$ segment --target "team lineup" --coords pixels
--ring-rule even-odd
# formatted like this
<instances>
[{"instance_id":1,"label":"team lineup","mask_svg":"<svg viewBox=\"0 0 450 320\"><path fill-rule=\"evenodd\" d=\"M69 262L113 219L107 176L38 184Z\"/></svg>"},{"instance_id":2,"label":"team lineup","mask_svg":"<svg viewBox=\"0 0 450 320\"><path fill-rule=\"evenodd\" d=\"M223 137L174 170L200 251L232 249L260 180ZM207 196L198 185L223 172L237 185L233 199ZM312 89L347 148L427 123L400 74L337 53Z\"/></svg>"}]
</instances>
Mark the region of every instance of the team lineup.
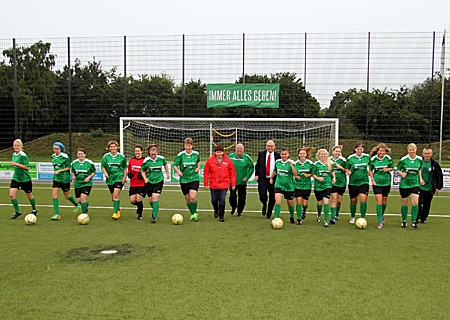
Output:
<instances>
[{"instance_id":1,"label":"team lineup","mask_svg":"<svg viewBox=\"0 0 450 320\"><path fill-rule=\"evenodd\" d=\"M230 214L242 217L245 208L247 195L247 183L254 173L258 186L259 200L262 206L261 213L266 218L276 220L280 218L282 199L286 199L290 223L301 226L305 218L312 189L317 201L317 222L329 227L338 221L343 196L348 185L350 200L350 223L355 225L358 200L361 219L366 217L370 181L376 201L377 228L382 229L385 222L384 216L391 187L392 171L396 169L401 178L399 188L401 199L401 227L406 229L409 204L411 198L411 226L418 229L418 223L426 223L434 194L443 188L443 175L439 165L432 157L433 153L430 148L424 148L421 156L417 155L417 146L412 143L407 146L408 154L401 158L396 167L389 154L390 150L386 144L380 143L367 154L362 142L357 142L352 153L347 159L342 156L342 146L334 146L330 153L325 149L317 150L315 163L310 159L314 148L298 148L296 160L291 159L288 148L281 148L279 153L275 151L275 141L269 140L266 144L266 149L259 152L255 165L250 155L244 152L244 144L238 143L235 147L235 152L227 155L222 145L216 145L213 154L206 160L203 172L204 189L209 190L215 218L225 223L226 196L229 190ZM171 177L165 156L160 155L156 144L149 144L144 157L144 148L140 145L134 146L134 157L127 162L125 156L119 152L119 144L115 141L110 141L107 146L108 152L102 157L101 166L111 197L113 210L112 219L117 221L121 215L120 194L129 179L129 202L136 207L136 220L143 220L143 200L146 196L152 211L151 222L156 224L159 211L159 200L164 184L164 168L167 180ZM54 142L53 147L52 164L54 169L52 191L54 214L52 220L61 220L58 195L61 189L64 196L74 207L74 213L79 211L87 217L90 195L96 170L93 162L87 158L84 148L77 149L77 158L71 163L62 142ZM190 221L199 222L197 195L200 185L200 155L194 149L194 141L187 137L184 141L184 150L178 153L172 165L174 172L179 175L180 186L185 199ZM29 216L36 217L38 213L36 202L32 192L33 185L29 172L29 161L21 140L17 139L13 144L14 151L11 164L14 168L9 194L15 212L10 219L15 219L22 215L16 193L23 189L33 210ZM73 179L75 198L70 193L70 186Z\"/></svg>"}]
</instances>

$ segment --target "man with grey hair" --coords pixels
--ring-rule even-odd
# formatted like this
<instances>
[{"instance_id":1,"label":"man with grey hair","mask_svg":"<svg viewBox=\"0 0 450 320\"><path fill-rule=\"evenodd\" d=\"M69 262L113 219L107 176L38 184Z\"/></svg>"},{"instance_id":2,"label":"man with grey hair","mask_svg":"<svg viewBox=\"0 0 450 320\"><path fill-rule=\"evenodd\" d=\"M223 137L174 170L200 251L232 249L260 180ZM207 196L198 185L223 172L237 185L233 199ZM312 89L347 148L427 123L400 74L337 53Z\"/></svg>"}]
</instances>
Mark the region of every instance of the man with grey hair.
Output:
<instances>
[{"instance_id":1,"label":"man with grey hair","mask_svg":"<svg viewBox=\"0 0 450 320\"><path fill-rule=\"evenodd\" d=\"M428 217L431 205L432 200L435 193L437 194L439 190L443 188L443 175L442 170L438 162L432 158L433 153L432 149L427 147L423 149L422 155L423 159L422 166L422 175L423 181L421 181L419 200L419 206L418 219L421 223L425 223Z\"/></svg>"}]
</instances>

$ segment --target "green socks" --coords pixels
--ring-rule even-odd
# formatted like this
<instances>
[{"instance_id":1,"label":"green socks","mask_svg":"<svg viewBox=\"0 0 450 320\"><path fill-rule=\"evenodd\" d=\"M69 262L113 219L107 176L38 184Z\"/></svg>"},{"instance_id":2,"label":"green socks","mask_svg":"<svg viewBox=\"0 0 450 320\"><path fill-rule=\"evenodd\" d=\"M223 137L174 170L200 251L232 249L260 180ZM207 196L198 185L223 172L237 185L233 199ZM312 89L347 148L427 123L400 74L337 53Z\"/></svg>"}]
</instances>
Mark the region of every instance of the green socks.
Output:
<instances>
[{"instance_id":1,"label":"green socks","mask_svg":"<svg viewBox=\"0 0 450 320\"><path fill-rule=\"evenodd\" d=\"M403 206L402 204L401 209L402 220L405 221L407 220L408 208L408 206Z\"/></svg>"},{"instance_id":2,"label":"green socks","mask_svg":"<svg viewBox=\"0 0 450 320\"><path fill-rule=\"evenodd\" d=\"M152 217L157 218L159 209L159 202L157 201L152 202L153 204L153 210Z\"/></svg>"},{"instance_id":3,"label":"green socks","mask_svg":"<svg viewBox=\"0 0 450 320\"><path fill-rule=\"evenodd\" d=\"M322 206L323 205L317 205L317 208L318 216L321 216Z\"/></svg>"},{"instance_id":4,"label":"green socks","mask_svg":"<svg viewBox=\"0 0 450 320\"><path fill-rule=\"evenodd\" d=\"M30 202L30 203L32 207L32 210L36 210L36 201L34 197L28 201Z\"/></svg>"},{"instance_id":5,"label":"green socks","mask_svg":"<svg viewBox=\"0 0 450 320\"><path fill-rule=\"evenodd\" d=\"M71 196L67 199L75 206L79 205L78 204L78 203L74 197L72 196Z\"/></svg>"},{"instance_id":6,"label":"green socks","mask_svg":"<svg viewBox=\"0 0 450 320\"><path fill-rule=\"evenodd\" d=\"M83 202L81 203L82 213L86 213L87 212L88 202Z\"/></svg>"},{"instance_id":7,"label":"green socks","mask_svg":"<svg viewBox=\"0 0 450 320\"><path fill-rule=\"evenodd\" d=\"M53 206L55 214L60 215L59 208L59 202L58 198L54 199L53 200Z\"/></svg>"},{"instance_id":8,"label":"green socks","mask_svg":"<svg viewBox=\"0 0 450 320\"><path fill-rule=\"evenodd\" d=\"M281 209L280 206L280 205L275 204L274 209L274 218L279 218Z\"/></svg>"},{"instance_id":9,"label":"green socks","mask_svg":"<svg viewBox=\"0 0 450 320\"><path fill-rule=\"evenodd\" d=\"M294 206L292 206L288 207L288 209L290 214L290 218L293 218L294 216Z\"/></svg>"},{"instance_id":10,"label":"green socks","mask_svg":"<svg viewBox=\"0 0 450 320\"><path fill-rule=\"evenodd\" d=\"M11 202L14 208L15 212L20 212L18 199L17 198L13 200L11 200Z\"/></svg>"},{"instance_id":11,"label":"green socks","mask_svg":"<svg viewBox=\"0 0 450 320\"><path fill-rule=\"evenodd\" d=\"M297 204L296 207L297 217L300 221L301 220L302 206Z\"/></svg>"},{"instance_id":12,"label":"green socks","mask_svg":"<svg viewBox=\"0 0 450 320\"><path fill-rule=\"evenodd\" d=\"M328 220L329 216L329 211L330 207L329 204L324 204L324 213L325 221L330 221Z\"/></svg>"},{"instance_id":13,"label":"green socks","mask_svg":"<svg viewBox=\"0 0 450 320\"><path fill-rule=\"evenodd\" d=\"M377 203L376 207L376 211L378 222L378 224L382 224L383 209L383 205L378 205Z\"/></svg>"},{"instance_id":14,"label":"green socks","mask_svg":"<svg viewBox=\"0 0 450 320\"><path fill-rule=\"evenodd\" d=\"M416 222L417 220L419 207L416 205L415 207L413 204L411 211L411 216L412 222Z\"/></svg>"},{"instance_id":15,"label":"green socks","mask_svg":"<svg viewBox=\"0 0 450 320\"><path fill-rule=\"evenodd\" d=\"M113 200L113 209L114 213L117 213L119 211L120 207L120 200Z\"/></svg>"},{"instance_id":16,"label":"green socks","mask_svg":"<svg viewBox=\"0 0 450 320\"><path fill-rule=\"evenodd\" d=\"M365 218L366 213L367 209L367 202L362 202L360 203L361 217L364 218Z\"/></svg>"},{"instance_id":17,"label":"green socks","mask_svg":"<svg viewBox=\"0 0 450 320\"><path fill-rule=\"evenodd\" d=\"M197 206L198 202L197 201L193 202L187 203L187 207L189 208L191 215L195 213L196 213L197 209Z\"/></svg>"},{"instance_id":18,"label":"green socks","mask_svg":"<svg viewBox=\"0 0 450 320\"><path fill-rule=\"evenodd\" d=\"M331 207L331 211L332 219L335 219L336 215L336 210L337 212L336 207L332 208Z\"/></svg>"},{"instance_id":19,"label":"green socks","mask_svg":"<svg viewBox=\"0 0 450 320\"><path fill-rule=\"evenodd\" d=\"M350 207L350 209L351 217L354 218L356 217L356 204L352 204L351 202Z\"/></svg>"},{"instance_id":20,"label":"green socks","mask_svg":"<svg viewBox=\"0 0 450 320\"><path fill-rule=\"evenodd\" d=\"M384 215L387 205L388 204L383 204L382 207L382 214Z\"/></svg>"}]
</instances>

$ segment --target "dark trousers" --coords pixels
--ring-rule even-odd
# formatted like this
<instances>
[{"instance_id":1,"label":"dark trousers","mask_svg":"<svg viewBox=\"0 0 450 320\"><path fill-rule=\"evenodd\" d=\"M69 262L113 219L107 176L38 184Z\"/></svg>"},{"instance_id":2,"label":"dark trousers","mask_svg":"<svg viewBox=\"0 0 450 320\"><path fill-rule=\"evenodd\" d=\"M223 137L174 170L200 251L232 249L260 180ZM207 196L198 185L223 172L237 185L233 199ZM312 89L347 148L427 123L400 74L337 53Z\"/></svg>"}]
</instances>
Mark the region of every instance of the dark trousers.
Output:
<instances>
[{"instance_id":1,"label":"dark trousers","mask_svg":"<svg viewBox=\"0 0 450 320\"><path fill-rule=\"evenodd\" d=\"M273 208L274 208L275 202L274 189L274 185L269 183L270 178L260 177L258 179L258 187L259 199L260 201L263 205L263 213L266 208L266 215L267 217L271 217ZM266 206L267 203L267 208Z\"/></svg>"},{"instance_id":2,"label":"dark trousers","mask_svg":"<svg viewBox=\"0 0 450 320\"><path fill-rule=\"evenodd\" d=\"M431 203L434 195L435 194L429 191L420 190L419 201L419 207L418 218L422 221L426 221L428 217L430 211Z\"/></svg>"},{"instance_id":3,"label":"dark trousers","mask_svg":"<svg viewBox=\"0 0 450 320\"><path fill-rule=\"evenodd\" d=\"M236 185L235 190L230 189L229 203L232 208L233 211L237 209L237 213L240 214L243 212L246 203L247 189L247 185L243 184L245 185Z\"/></svg>"},{"instance_id":4,"label":"dark trousers","mask_svg":"<svg viewBox=\"0 0 450 320\"><path fill-rule=\"evenodd\" d=\"M219 215L219 219L224 217L225 207L225 200L227 192L227 189L210 189L211 198L211 202L213 206L214 210L214 213Z\"/></svg>"}]
</instances>

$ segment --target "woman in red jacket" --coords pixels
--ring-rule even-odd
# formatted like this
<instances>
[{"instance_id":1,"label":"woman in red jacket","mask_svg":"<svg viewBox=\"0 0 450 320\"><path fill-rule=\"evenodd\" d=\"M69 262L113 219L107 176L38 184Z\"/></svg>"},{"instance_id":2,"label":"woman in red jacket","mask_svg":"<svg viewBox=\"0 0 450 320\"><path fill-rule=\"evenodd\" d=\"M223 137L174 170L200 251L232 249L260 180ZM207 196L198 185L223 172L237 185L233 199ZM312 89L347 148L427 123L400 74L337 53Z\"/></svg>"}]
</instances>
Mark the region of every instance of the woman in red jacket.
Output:
<instances>
[{"instance_id":1,"label":"woman in red jacket","mask_svg":"<svg viewBox=\"0 0 450 320\"><path fill-rule=\"evenodd\" d=\"M230 187L234 190L236 185L236 178L235 169L233 163L224 152L224 147L221 145L217 145L213 154L206 162L204 169L204 187L208 190L210 188L211 200L214 210L214 216L215 218L219 217L219 222L224 222L225 202L227 191Z\"/></svg>"}]
</instances>

